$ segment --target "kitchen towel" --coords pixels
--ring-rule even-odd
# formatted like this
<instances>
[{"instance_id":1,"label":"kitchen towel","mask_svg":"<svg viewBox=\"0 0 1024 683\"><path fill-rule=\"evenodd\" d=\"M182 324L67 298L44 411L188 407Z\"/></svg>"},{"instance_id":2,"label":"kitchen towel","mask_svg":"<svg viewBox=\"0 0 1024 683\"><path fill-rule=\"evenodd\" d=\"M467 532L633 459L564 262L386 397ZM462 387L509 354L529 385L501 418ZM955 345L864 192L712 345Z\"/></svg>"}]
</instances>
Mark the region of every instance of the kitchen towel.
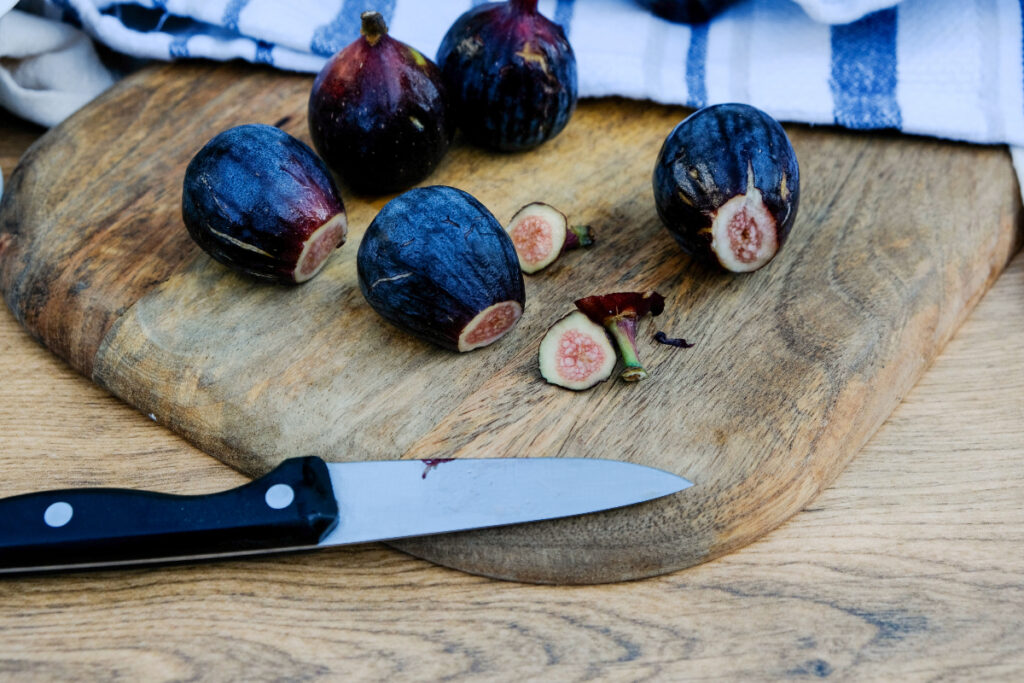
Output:
<instances>
[{"instance_id":1,"label":"kitchen towel","mask_svg":"<svg viewBox=\"0 0 1024 683\"><path fill-rule=\"evenodd\" d=\"M887 129L978 143L1024 144L1024 43L1021 0L743 0L707 23L693 26L674 24L655 17L632 0L540 0L541 11L564 26L577 55L581 96L623 96L698 107L722 101L748 102L785 121L838 125L853 129ZM196 0L24 0L19 6L76 25L113 49L137 57L163 59L193 58L240 59L288 70L316 72L327 57L359 36L359 13L370 8L382 12L394 36L432 56L452 20L479 0ZM1014 148L1015 161L1024 162L1024 154Z\"/></svg>"},{"instance_id":2,"label":"kitchen towel","mask_svg":"<svg viewBox=\"0 0 1024 683\"><path fill-rule=\"evenodd\" d=\"M857 129L891 128L911 133L982 143L1024 144L1024 84L1021 0L840 0L742 0L705 25L685 26L658 19L631 0L540 0L540 10L564 26L578 57L581 96L618 95L697 107L721 101L743 101L762 108L781 120L844 126ZM458 15L480 0L191 0L48 0L51 11L80 24L87 32L116 50L137 56L162 59L200 57L223 60L237 58L290 70L316 72L330 55L359 36L359 13L369 8L382 12L394 36L433 56L446 29ZM833 25L816 19L843 20L862 15L852 23Z\"/></svg>"}]
</instances>

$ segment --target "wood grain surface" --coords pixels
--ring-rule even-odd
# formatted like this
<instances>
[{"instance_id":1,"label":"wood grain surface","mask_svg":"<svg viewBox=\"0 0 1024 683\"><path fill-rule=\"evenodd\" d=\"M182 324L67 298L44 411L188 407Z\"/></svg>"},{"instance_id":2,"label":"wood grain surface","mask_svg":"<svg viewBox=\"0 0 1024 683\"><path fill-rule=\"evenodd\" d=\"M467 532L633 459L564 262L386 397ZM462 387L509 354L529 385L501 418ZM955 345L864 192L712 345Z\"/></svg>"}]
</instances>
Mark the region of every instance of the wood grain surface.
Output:
<instances>
[{"instance_id":1,"label":"wood grain surface","mask_svg":"<svg viewBox=\"0 0 1024 683\"><path fill-rule=\"evenodd\" d=\"M530 280L525 320L501 344L460 358L427 346L389 328L363 303L355 283L354 247L336 253L320 278L300 288L265 287L234 275L195 250L180 225L178 198L184 165L210 135L230 125L255 120L276 122L303 139L307 79L226 67L157 68L128 80L40 141L12 176L0 216L0 283L18 320L71 365L216 457L254 475L287 456L313 453L331 459L540 455L612 457L664 467L697 481L691 492L635 508L549 523L403 542L399 546L419 556L477 573L529 581L582 583L623 580L671 571L721 555L752 541L799 510L833 479L891 411L1001 270L1019 242L1019 196L1005 152L925 141L790 127L804 177L801 215L787 249L767 268L743 279L716 275L693 265L675 248L652 211L649 170L664 135L684 114L683 110L619 101L586 103L559 139L531 154L498 157L464 147L456 149L431 181L463 187L504 218L525 202L541 198L598 227L600 246ZM613 381L581 395L545 385L536 372L536 346L545 329L568 310L572 299L598 291L651 288L661 290L670 303L658 326L697 342L687 353L648 343L641 349L655 378L635 386ZM381 203L347 196L354 244Z\"/></svg>"},{"instance_id":2,"label":"wood grain surface","mask_svg":"<svg viewBox=\"0 0 1024 683\"><path fill-rule=\"evenodd\" d=\"M459 680L668 680L1020 680L1024 673L1024 470L1024 314L1024 257L1018 256L921 380L843 474L800 514L766 537L715 562L654 579L606 586L548 587L489 581L430 565L376 544L295 557L172 568L1 580L0 589L0 675L9 680L293 680ZM9 314L0 315L0 497L52 486L118 485L190 494L218 490L246 480L79 375L29 338ZM0 115L0 165L6 174L38 130Z\"/></svg>"}]
</instances>

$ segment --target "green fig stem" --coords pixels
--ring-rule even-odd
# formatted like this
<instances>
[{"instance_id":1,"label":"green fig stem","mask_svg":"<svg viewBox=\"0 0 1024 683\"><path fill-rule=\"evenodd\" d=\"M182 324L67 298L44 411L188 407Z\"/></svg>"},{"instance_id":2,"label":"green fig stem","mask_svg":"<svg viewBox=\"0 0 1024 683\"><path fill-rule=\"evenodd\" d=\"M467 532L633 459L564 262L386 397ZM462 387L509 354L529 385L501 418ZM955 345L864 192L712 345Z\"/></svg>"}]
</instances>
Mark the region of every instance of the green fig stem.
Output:
<instances>
[{"instance_id":1,"label":"green fig stem","mask_svg":"<svg viewBox=\"0 0 1024 683\"><path fill-rule=\"evenodd\" d=\"M639 360L636 347L636 334L637 318L633 315L626 314L608 318L605 322L605 326L615 342L625 365L624 371L619 375L624 381L633 382L645 379L649 376Z\"/></svg>"},{"instance_id":2,"label":"green fig stem","mask_svg":"<svg viewBox=\"0 0 1024 683\"><path fill-rule=\"evenodd\" d=\"M565 251L577 248L584 248L592 246L595 242L590 225L577 225L568 227L566 236L566 240L562 250Z\"/></svg>"},{"instance_id":3,"label":"green fig stem","mask_svg":"<svg viewBox=\"0 0 1024 683\"><path fill-rule=\"evenodd\" d=\"M366 11L361 14L361 35L365 37L368 43L372 46L377 44L381 37L387 34L388 29L385 21L383 17L379 12L373 11Z\"/></svg>"},{"instance_id":4,"label":"green fig stem","mask_svg":"<svg viewBox=\"0 0 1024 683\"><path fill-rule=\"evenodd\" d=\"M538 0L509 0L509 3L513 10L518 13L531 14L536 14L538 10Z\"/></svg>"}]
</instances>

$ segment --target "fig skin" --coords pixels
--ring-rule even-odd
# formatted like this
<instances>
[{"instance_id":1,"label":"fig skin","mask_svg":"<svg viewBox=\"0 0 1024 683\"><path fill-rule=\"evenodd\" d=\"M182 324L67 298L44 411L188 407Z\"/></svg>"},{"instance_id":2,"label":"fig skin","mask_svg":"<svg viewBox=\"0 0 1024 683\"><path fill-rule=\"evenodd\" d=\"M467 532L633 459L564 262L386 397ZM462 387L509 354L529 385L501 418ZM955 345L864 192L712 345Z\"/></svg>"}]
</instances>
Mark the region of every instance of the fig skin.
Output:
<instances>
[{"instance_id":1,"label":"fig skin","mask_svg":"<svg viewBox=\"0 0 1024 683\"><path fill-rule=\"evenodd\" d=\"M481 203L464 191L445 186L431 186L407 191L386 204L367 229L357 253L357 270L360 289L369 305L387 321L411 335L453 351L466 351L492 343L509 331L519 319L525 305L525 285L513 244L501 225ZM475 321L489 310L496 313L500 329L496 337L475 340L467 335Z\"/></svg>"},{"instance_id":2,"label":"fig skin","mask_svg":"<svg viewBox=\"0 0 1024 683\"><path fill-rule=\"evenodd\" d=\"M673 22L690 24L703 23L714 17L729 6L735 4L738 0L637 0L638 3L658 16Z\"/></svg>"},{"instance_id":3,"label":"fig skin","mask_svg":"<svg viewBox=\"0 0 1024 683\"><path fill-rule=\"evenodd\" d=\"M412 47L389 36L383 19L378 12L364 12L361 36L330 59L315 78L309 99L307 116L313 145L332 170L355 191L366 194L384 194L403 190L424 179L435 169L447 152L455 134L453 111L440 71L434 63Z\"/></svg>"},{"instance_id":4,"label":"fig skin","mask_svg":"<svg viewBox=\"0 0 1024 683\"><path fill-rule=\"evenodd\" d=\"M764 266L773 258L788 238L798 209L800 176L797 158L782 126L765 112L745 104L730 103L706 107L696 112L675 127L663 144L653 172L653 185L657 209L661 220L684 251L705 263L734 272L749 272ZM724 236L733 227L738 231L728 238L737 240L730 246Z\"/></svg>"},{"instance_id":5,"label":"fig skin","mask_svg":"<svg viewBox=\"0 0 1024 683\"><path fill-rule=\"evenodd\" d=\"M664 297L655 291L644 292L618 292L609 294L589 296L575 301L576 308L595 324L602 325L614 341L624 362L625 367L620 376L624 381L631 382L641 381L648 378L649 374L640 362L636 344L636 336L638 320L645 315L658 316L664 311Z\"/></svg>"},{"instance_id":6,"label":"fig skin","mask_svg":"<svg viewBox=\"0 0 1024 683\"><path fill-rule=\"evenodd\" d=\"M262 280L292 284L304 281L315 275L332 251L344 243L348 231L344 205L328 169L308 146L276 127L260 124L246 124L223 131L208 142L191 160L185 172L182 200L182 216L188 232L200 247L216 260L237 271ZM305 256L302 271L297 267ZM312 238L311 250L305 248Z\"/></svg>"},{"instance_id":7,"label":"fig skin","mask_svg":"<svg viewBox=\"0 0 1024 683\"><path fill-rule=\"evenodd\" d=\"M437 61L455 103L458 124L468 139L478 145L500 151L519 151L535 147L559 134L567 124L575 110L578 96L576 57L562 29L537 11L537 0L511 0L506 3L491 3L472 8L458 18L445 35L437 54Z\"/></svg>"}]
</instances>

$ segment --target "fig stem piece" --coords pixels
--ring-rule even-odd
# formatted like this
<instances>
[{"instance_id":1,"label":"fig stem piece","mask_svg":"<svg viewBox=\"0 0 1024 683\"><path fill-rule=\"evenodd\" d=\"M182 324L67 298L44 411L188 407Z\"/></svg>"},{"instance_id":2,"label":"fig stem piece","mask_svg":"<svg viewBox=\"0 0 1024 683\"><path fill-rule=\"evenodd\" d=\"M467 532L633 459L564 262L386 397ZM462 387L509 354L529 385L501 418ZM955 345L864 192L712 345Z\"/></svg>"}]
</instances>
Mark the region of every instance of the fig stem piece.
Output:
<instances>
[{"instance_id":1,"label":"fig stem piece","mask_svg":"<svg viewBox=\"0 0 1024 683\"><path fill-rule=\"evenodd\" d=\"M509 3L513 10L518 13L527 14L533 14L537 13L539 0L509 0Z\"/></svg>"},{"instance_id":2,"label":"fig stem piece","mask_svg":"<svg viewBox=\"0 0 1024 683\"><path fill-rule=\"evenodd\" d=\"M592 232L591 226L587 225L577 225L573 226L569 226L566 236L566 240L562 251L583 247L589 247L593 245L595 241Z\"/></svg>"},{"instance_id":3,"label":"fig stem piece","mask_svg":"<svg viewBox=\"0 0 1024 683\"><path fill-rule=\"evenodd\" d=\"M664 309L664 298L656 292L624 292L587 297L576 301L576 306L592 321L603 326L615 341L625 365L625 370L619 375L624 381L633 382L645 379L650 376L640 362L636 346L636 335L637 319L649 313L653 316L659 315Z\"/></svg>"},{"instance_id":4,"label":"fig stem piece","mask_svg":"<svg viewBox=\"0 0 1024 683\"><path fill-rule=\"evenodd\" d=\"M371 46L377 44L381 37L387 34L388 28L383 16L379 12L373 11L366 11L361 14L361 35L365 37L367 41Z\"/></svg>"}]
</instances>

